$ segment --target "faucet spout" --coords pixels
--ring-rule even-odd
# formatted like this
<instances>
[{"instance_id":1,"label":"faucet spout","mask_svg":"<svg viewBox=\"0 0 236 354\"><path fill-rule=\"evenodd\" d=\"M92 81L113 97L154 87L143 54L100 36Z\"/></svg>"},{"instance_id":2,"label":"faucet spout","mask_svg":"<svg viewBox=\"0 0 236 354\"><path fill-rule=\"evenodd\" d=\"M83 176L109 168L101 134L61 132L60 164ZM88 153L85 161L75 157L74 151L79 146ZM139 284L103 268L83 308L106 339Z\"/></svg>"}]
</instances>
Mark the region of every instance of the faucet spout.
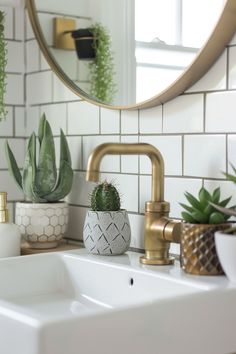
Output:
<instances>
[{"instance_id":1,"label":"faucet spout","mask_svg":"<svg viewBox=\"0 0 236 354\"><path fill-rule=\"evenodd\" d=\"M152 177L151 200L154 202L159 202L164 201L164 162L161 153L153 146L149 144L143 143L135 143L131 144L127 143L105 143L96 147L91 154L88 161L87 167L86 180L91 181L97 182L99 179L100 164L102 159L105 155L145 155L149 157L151 161L152 167Z\"/></svg>"},{"instance_id":2,"label":"faucet spout","mask_svg":"<svg viewBox=\"0 0 236 354\"><path fill-rule=\"evenodd\" d=\"M140 262L144 264L161 265L172 264L174 260L169 254L170 241L179 243L180 238L181 224L178 222L168 219L170 207L169 208L169 203L164 201L164 162L161 153L152 145L144 143L136 143L132 144L124 143L105 143L96 147L89 158L87 166L86 180L96 182L99 180L100 166L102 158L106 155L147 155L151 161L152 167L151 200L145 203L145 232L144 236L145 256L140 258Z\"/></svg>"}]
</instances>

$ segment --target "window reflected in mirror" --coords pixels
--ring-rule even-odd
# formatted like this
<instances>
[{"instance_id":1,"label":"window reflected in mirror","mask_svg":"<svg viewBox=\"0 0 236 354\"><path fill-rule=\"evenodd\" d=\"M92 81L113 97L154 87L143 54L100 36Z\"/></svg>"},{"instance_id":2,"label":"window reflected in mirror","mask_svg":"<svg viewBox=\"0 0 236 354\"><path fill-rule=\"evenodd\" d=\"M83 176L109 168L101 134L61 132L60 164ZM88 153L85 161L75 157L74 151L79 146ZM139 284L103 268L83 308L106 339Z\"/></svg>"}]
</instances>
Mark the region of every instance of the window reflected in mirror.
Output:
<instances>
[{"instance_id":1,"label":"window reflected in mirror","mask_svg":"<svg viewBox=\"0 0 236 354\"><path fill-rule=\"evenodd\" d=\"M35 0L36 7L40 25L48 47L53 57L67 77L75 83L77 87L90 97L103 103L118 106L130 106L148 100L157 95L175 82L196 57L199 51L210 35L220 15L226 0L71 0L63 0L57 3L53 0ZM90 30L98 24L103 27L108 37L106 44L98 39L105 36L92 33L94 50L102 55L95 54L95 58L83 58L76 54L77 43L84 44L91 35L87 35L83 38L73 36L71 32L86 29ZM53 24L56 18L74 20L73 28L61 29L60 35L62 40L73 37L74 43L72 47L68 48L55 45L55 29ZM108 50L111 60L107 64ZM110 95L105 93L110 91Z\"/></svg>"}]
</instances>

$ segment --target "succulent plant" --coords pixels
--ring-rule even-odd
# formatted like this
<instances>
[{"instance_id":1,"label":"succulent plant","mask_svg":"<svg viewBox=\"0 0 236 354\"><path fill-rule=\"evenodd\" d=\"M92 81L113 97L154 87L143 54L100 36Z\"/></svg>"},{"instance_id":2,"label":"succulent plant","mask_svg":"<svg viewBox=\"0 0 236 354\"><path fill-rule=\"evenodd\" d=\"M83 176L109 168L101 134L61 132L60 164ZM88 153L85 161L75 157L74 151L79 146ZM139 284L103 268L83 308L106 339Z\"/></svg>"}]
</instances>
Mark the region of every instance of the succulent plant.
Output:
<instances>
[{"instance_id":1,"label":"succulent plant","mask_svg":"<svg viewBox=\"0 0 236 354\"><path fill-rule=\"evenodd\" d=\"M219 210L216 211L216 206L223 207L224 209L231 199L231 197L220 201L220 188L215 189L211 195L206 189L202 187L199 192L198 199L191 194L186 191L185 196L191 206L181 203L180 204L186 211L182 211L182 216L185 221L189 223L196 224L218 224L226 222L230 216L223 213Z\"/></svg>"},{"instance_id":2,"label":"succulent plant","mask_svg":"<svg viewBox=\"0 0 236 354\"><path fill-rule=\"evenodd\" d=\"M61 200L70 192L73 179L73 171L71 165L71 159L67 141L63 131L60 132L60 160L59 173L58 175L55 160L55 147L51 128L44 114L43 115L40 121L38 134L39 148L38 157L36 161L36 136L33 132L28 143L23 170L22 175L21 173L11 149L10 148L8 143L6 140L6 154L9 170L13 177L16 183L22 190L26 197L33 202L55 202Z\"/></svg>"},{"instance_id":3,"label":"succulent plant","mask_svg":"<svg viewBox=\"0 0 236 354\"><path fill-rule=\"evenodd\" d=\"M93 190L90 196L91 208L94 211L116 211L120 210L120 198L119 194L117 190L113 184L106 181L104 181L96 186Z\"/></svg>"}]
</instances>

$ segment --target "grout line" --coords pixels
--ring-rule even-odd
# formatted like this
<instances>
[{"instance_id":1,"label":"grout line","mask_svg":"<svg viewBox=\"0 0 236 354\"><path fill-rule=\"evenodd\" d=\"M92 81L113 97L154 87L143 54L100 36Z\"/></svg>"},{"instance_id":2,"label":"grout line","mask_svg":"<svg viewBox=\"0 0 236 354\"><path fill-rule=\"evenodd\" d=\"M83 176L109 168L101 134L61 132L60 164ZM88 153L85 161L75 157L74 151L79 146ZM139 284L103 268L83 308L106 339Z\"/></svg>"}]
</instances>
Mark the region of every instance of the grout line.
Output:
<instances>
[{"instance_id":1,"label":"grout line","mask_svg":"<svg viewBox=\"0 0 236 354\"><path fill-rule=\"evenodd\" d=\"M228 150L229 148L228 143L228 139L229 135L227 133L226 136L226 170L225 170L227 174L229 172L228 169L229 162L228 164L229 161L228 160Z\"/></svg>"},{"instance_id":2,"label":"grout line","mask_svg":"<svg viewBox=\"0 0 236 354\"><path fill-rule=\"evenodd\" d=\"M13 114L13 137L16 138L16 129L15 125L16 113L16 107L13 107L12 116Z\"/></svg>"},{"instance_id":3,"label":"grout line","mask_svg":"<svg viewBox=\"0 0 236 354\"><path fill-rule=\"evenodd\" d=\"M203 97L203 133L206 134L206 94L204 94Z\"/></svg>"},{"instance_id":4,"label":"grout line","mask_svg":"<svg viewBox=\"0 0 236 354\"><path fill-rule=\"evenodd\" d=\"M184 176L184 171L185 163L184 159L185 155L184 152L185 142L185 138L183 134L182 136L182 143L181 141L182 145L182 176Z\"/></svg>"},{"instance_id":5,"label":"grout line","mask_svg":"<svg viewBox=\"0 0 236 354\"><path fill-rule=\"evenodd\" d=\"M230 57L229 53L230 49L228 48L226 48L226 90L229 90L229 57Z\"/></svg>"}]
</instances>

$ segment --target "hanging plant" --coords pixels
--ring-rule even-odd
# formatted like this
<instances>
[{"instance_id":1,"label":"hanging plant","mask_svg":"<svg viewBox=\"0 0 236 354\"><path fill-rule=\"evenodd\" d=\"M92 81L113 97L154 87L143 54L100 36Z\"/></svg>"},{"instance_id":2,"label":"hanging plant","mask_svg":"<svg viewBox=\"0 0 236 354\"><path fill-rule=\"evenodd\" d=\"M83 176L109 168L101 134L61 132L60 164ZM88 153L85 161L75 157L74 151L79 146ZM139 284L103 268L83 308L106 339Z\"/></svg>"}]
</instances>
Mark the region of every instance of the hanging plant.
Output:
<instances>
[{"instance_id":1,"label":"hanging plant","mask_svg":"<svg viewBox=\"0 0 236 354\"><path fill-rule=\"evenodd\" d=\"M111 38L107 28L99 23L97 23L92 26L89 29L93 35L94 39L93 44L95 51L95 56L94 60L89 63L90 75L90 80L91 84L90 89L90 94L94 97L106 104L112 104L116 90L116 85L114 81L114 77L115 73L113 55L111 49Z\"/></svg>"},{"instance_id":2,"label":"hanging plant","mask_svg":"<svg viewBox=\"0 0 236 354\"><path fill-rule=\"evenodd\" d=\"M4 37L4 22L5 16L4 12L0 11L0 121L4 118L5 118L7 112L5 106L4 100L6 89L6 74L7 54L6 43Z\"/></svg>"}]
</instances>

